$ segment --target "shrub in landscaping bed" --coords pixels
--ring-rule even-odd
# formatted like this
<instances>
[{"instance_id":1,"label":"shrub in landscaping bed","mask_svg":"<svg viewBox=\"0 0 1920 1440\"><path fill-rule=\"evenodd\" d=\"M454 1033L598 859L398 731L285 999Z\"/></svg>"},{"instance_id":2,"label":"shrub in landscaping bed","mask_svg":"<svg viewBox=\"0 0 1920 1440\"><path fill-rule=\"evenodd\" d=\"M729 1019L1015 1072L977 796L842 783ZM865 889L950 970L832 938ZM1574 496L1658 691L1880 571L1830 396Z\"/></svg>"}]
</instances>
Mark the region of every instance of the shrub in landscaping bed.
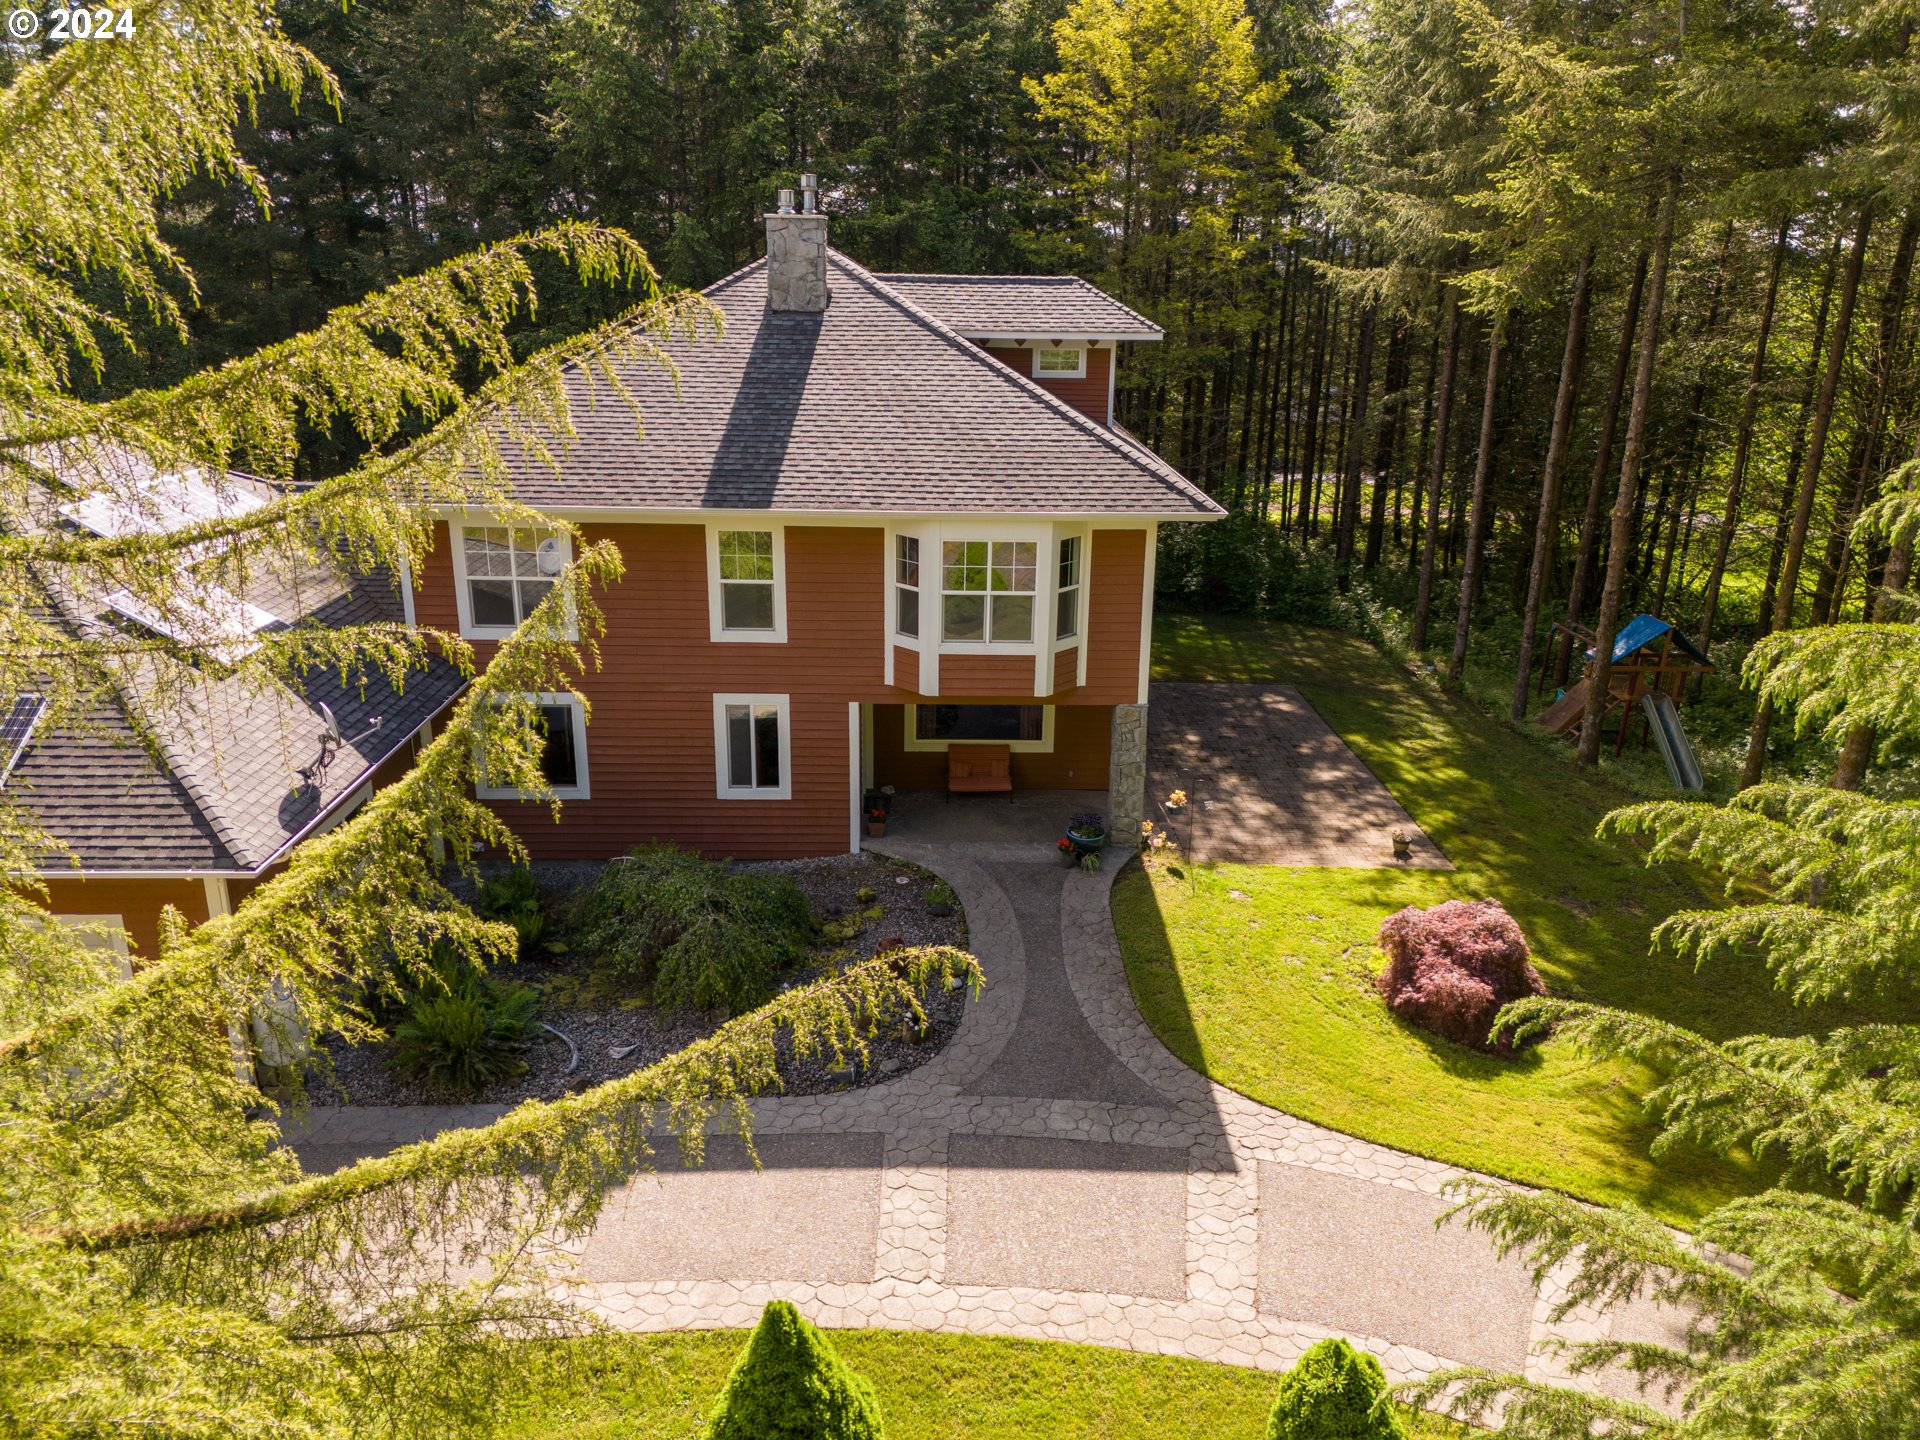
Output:
<instances>
[{"instance_id":1,"label":"shrub in landscaping bed","mask_svg":"<svg viewBox=\"0 0 1920 1440\"><path fill-rule=\"evenodd\" d=\"M1403 1440L1407 1432L1387 1395L1384 1371L1375 1356L1357 1351L1344 1339L1330 1338L1315 1343L1283 1377L1266 1425L1265 1440Z\"/></svg>"},{"instance_id":2,"label":"shrub in landscaping bed","mask_svg":"<svg viewBox=\"0 0 1920 1440\"><path fill-rule=\"evenodd\" d=\"M390 1063L397 1072L449 1097L471 1096L489 1083L518 1076L526 1071L525 1053L532 1039L537 996L529 987L509 982L500 982L459 961L441 965L441 980L416 993L408 1005L407 1018L393 1029L394 1048Z\"/></svg>"},{"instance_id":3,"label":"shrub in landscaping bed","mask_svg":"<svg viewBox=\"0 0 1920 1440\"><path fill-rule=\"evenodd\" d=\"M869 1382L848 1368L829 1342L789 1301L770 1301L737 1361L709 1416L706 1440L882 1440L883 1428L877 1400Z\"/></svg>"},{"instance_id":4,"label":"shrub in landscaping bed","mask_svg":"<svg viewBox=\"0 0 1920 1440\"><path fill-rule=\"evenodd\" d=\"M578 940L602 972L629 986L652 985L655 1002L665 1006L723 1010L737 1015L766 999L776 975L801 963L814 930L804 893L789 879L764 873L743 874L667 844L646 845L606 867L584 896L578 914Z\"/></svg>"},{"instance_id":5,"label":"shrub in landscaping bed","mask_svg":"<svg viewBox=\"0 0 1920 1440\"><path fill-rule=\"evenodd\" d=\"M478 888L477 909L484 918L512 924L518 936L521 954L526 955L540 938L545 928L545 916L541 906L537 886L531 871L523 864L487 877Z\"/></svg>"},{"instance_id":6,"label":"shrub in landscaping bed","mask_svg":"<svg viewBox=\"0 0 1920 1440\"><path fill-rule=\"evenodd\" d=\"M1503 1038L1497 1045L1488 1038L1496 1015L1505 1003L1546 992L1544 982L1529 962L1529 947L1518 925L1496 900L1474 902L1452 901L1424 910L1410 906L1387 918L1376 937L1389 962L1375 982L1393 1012L1405 1020L1463 1045L1503 1054L1512 1054L1512 1041Z\"/></svg>"}]
</instances>

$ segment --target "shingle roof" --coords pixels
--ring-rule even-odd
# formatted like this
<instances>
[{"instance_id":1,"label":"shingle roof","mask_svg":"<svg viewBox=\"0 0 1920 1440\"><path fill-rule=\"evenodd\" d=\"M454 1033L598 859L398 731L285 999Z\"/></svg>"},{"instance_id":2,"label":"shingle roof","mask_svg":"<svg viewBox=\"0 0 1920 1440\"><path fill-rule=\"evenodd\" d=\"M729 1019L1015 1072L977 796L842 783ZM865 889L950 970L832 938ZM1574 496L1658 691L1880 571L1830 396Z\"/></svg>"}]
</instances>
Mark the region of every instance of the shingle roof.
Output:
<instances>
[{"instance_id":1,"label":"shingle roof","mask_svg":"<svg viewBox=\"0 0 1920 1440\"><path fill-rule=\"evenodd\" d=\"M837 252L829 252L831 303L821 315L767 311L764 260L710 287L706 294L725 314L724 337L672 344L679 382L640 360L614 363L637 407L589 369L574 369L566 380L577 434L556 465L508 446L507 467L519 499L548 508L739 509L826 513L1046 513L1205 519L1221 513L1211 500L1158 457L1054 398Z\"/></svg>"},{"instance_id":2,"label":"shingle roof","mask_svg":"<svg viewBox=\"0 0 1920 1440\"><path fill-rule=\"evenodd\" d=\"M968 276L900 273L875 275L877 281L968 338L1159 338L1163 329L1086 281L1074 276Z\"/></svg>"},{"instance_id":3,"label":"shingle roof","mask_svg":"<svg viewBox=\"0 0 1920 1440\"><path fill-rule=\"evenodd\" d=\"M176 662L156 659L124 672L117 697L101 704L79 725L40 727L5 784L6 795L27 807L88 873L258 870L365 781L365 777L465 687L458 670L438 658L411 674L399 692L376 674L344 681L336 670L310 669L295 687L206 674L192 687L161 687L155 667ZM404 620L402 602L390 576L380 572L346 581L317 571L290 585L261 577L246 596L288 624L306 621L332 627ZM78 634L101 628L103 601L46 578L55 614ZM346 741L311 787L296 772L316 760L326 731L319 704L330 706ZM71 857L49 856L48 873L56 875Z\"/></svg>"}]
</instances>

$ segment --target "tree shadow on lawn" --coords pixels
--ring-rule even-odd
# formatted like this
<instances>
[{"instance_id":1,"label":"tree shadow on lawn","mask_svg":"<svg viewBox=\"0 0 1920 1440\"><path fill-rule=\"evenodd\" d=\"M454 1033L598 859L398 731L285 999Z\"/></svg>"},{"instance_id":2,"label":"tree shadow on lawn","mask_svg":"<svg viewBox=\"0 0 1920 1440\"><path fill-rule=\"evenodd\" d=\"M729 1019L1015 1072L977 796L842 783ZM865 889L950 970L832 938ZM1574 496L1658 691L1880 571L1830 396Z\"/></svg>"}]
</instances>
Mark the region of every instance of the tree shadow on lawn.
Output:
<instances>
[{"instance_id":1,"label":"tree shadow on lawn","mask_svg":"<svg viewBox=\"0 0 1920 1440\"><path fill-rule=\"evenodd\" d=\"M1179 865L1154 878L1132 870L1115 886L1114 905L1135 1001L1156 1034L1180 1060L1248 1096L1332 1129L1453 1164L1602 1201L1633 1201L1670 1220L1684 1221L1758 1183L1752 1172L1680 1146L1656 1165L1648 1154L1659 1129L1641 1104L1656 1078L1637 1067L1595 1060L1550 1041L1508 1059L1452 1043L1393 1017L1371 983L1378 959L1369 928L1347 945L1340 934L1316 947L1309 937L1282 931L1285 915L1262 909L1257 933L1241 917L1264 898L1286 895L1307 881L1336 873L1353 888L1350 907L1383 916L1410 899L1427 904L1445 896L1408 897L1404 882L1444 880L1444 875L1375 871L1307 872L1272 867ZM1252 898L1222 904L1230 884Z\"/></svg>"}]
</instances>

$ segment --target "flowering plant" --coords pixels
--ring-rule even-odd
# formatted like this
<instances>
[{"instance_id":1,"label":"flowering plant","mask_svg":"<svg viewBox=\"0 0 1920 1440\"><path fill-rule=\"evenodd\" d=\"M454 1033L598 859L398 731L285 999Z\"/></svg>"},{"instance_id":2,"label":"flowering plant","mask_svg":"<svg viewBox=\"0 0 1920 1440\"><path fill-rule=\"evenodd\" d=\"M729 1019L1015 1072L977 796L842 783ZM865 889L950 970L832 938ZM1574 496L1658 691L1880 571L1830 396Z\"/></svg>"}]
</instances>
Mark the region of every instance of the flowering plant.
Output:
<instances>
[{"instance_id":1,"label":"flowering plant","mask_svg":"<svg viewBox=\"0 0 1920 1440\"><path fill-rule=\"evenodd\" d=\"M1166 803L1168 809L1182 809L1188 804L1188 797L1184 789L1175 789L1168 795Z\"/></svg>"},{"instance_id":2,"label":"flowering plant","mask_svg":"<svg viewBox=\"0 0 1920 1440\"><path fill-rule=\"evenodd\" d=\"M1070 853L1074 848L1070 840L1064 837L1056 842L1056 849L1063 854Z\"/></svg>"},{"instance_id":3,"label":"flowering plant","mask_svg":"<svg viewBox=\"0 0 1920 1440\"><path fill-rule=\"evenodd\" d=\"M1073 815L1068 824L1069 834L1078 835L1084 838L1095 838L1105 831L1105 816L1099 812L1085 811Z\"/></svg>"},{"instance_id":4,"label":"flowering plant","mask_svg":"<svg viewBox=\"0 0 1920 1440\"><path fill-rule=\"evenodd\" d=\"M875 807L867 812L867 819L869 823L878 824L884 823L887 818L887 810Z\"/></svg>"}]
</instances>

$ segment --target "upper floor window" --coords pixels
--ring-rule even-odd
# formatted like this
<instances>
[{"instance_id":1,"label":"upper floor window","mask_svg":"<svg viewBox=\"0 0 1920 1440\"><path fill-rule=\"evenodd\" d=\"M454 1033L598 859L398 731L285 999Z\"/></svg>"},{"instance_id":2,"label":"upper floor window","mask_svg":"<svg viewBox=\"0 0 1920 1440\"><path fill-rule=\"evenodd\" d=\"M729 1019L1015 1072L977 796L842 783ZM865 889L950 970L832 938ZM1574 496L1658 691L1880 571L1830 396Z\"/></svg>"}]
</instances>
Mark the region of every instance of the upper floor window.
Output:
<instances>
[{"instance_id":1,"label":"upper floor window","mask_svg":"<svg viewBox=\"0 0 1920 1440\"><path fill-rule=\"evenodd\" d=\"M1086 370L1085 349L1078 347L1039 346L1034 349L1033 374L1036 378L1067 379L1085 378Z\"/></svg>"},{"instance_id":2,"label":"upper floor window","mask_svg":"<svg viewBox=\"0 0 1920 1440\"><path fill-rule=\"evenodd\" d=\"M920 568L920 543L917 537L902 535L896 537L895 574L896 608L896 630L902 636L918 638L919 634Z\"/></svg>"},{"instance_id":3,"label":"upper floor window","mask_svg":"<svg viewBox=\"0 0 1920 1440\"><path fill-rule=\"evenodd\" d=\"M460 527L454 553L462 634L472 638L502 638L512 632L549 593L571 558L567 537L540 531L486 526Z\"/></svg>"},{"instance_id":4,"label":"upper floor window","mask_svg":"<svg viewBox=\"0 0 1920 1440\"><path fill-rule=\"evenodd\" d=\"M710 531L710 566L713 640L780 641L785 639L783 567L783 533L778 529L741 529L717 528Z\"/></svg>"},{"instance_id":5,"label":"upper floor window","mask_svg":"<svg viewBox=\"0 0 1920 1440\"><path fill-rule=\"evenodd\" d=\"M1064 640L1078 636L1081 575L1081 537L1070 536L1062 539L1059 544L1058 577L1058 604L1056 630L1056 638Z\"/></svg>"},{"instance_id":6,"label":"upper floor window","mask_svg":"<svg viewBox=\"0 0 1920 1440\"><path fill-rule=\"evenodd\" d=\"M1037 574L1037 544L1029 541L981 541L947 541L943 543L942 637L948 642L1031 643Z\"/></svg>"}]
</instances>

